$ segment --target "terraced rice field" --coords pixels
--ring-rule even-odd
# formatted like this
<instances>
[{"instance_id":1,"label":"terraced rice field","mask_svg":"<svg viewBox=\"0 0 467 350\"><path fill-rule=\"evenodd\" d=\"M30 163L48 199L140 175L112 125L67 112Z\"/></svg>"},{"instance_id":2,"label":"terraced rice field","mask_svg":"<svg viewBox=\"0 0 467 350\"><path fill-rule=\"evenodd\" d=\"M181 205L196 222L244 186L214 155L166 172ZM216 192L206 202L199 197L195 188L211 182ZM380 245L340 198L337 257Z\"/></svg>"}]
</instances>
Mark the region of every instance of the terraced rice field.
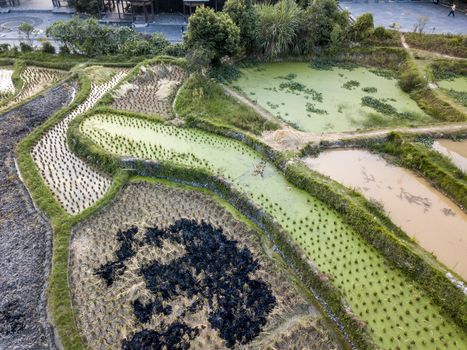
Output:
<instances>
[{"instance_id":1,"label":"terraced rice field","mask_svg":"<svg viewBox=\"0 0 467 350\"><path fill-rule=\"evenodd\" d=\"M34 147L32 153L33 158L45 182L68 214L76 214L87 208L97 201L108 189L111 183L111 179L95 171L69 150L66 140L66 135L69 123L78 115L91 109L105 93L114 87L126 74L126 70L115 71L111 78L105 82L93 83L90 94L86 100L69 114L59 123L50 129Z\"/></svg>"},{"instance_id":2,"label":"terraced rice field","mask_svg":"<svg viewBox=\"0 0 467 350\"><path fill-rule=\"evenodd\" d=\"M237 220L227 208L222 206L209 195L188 189L156 183L136 182L128 185L113 202L93 217L80 224L74 231L70 249L71 290L77 311L78 324L84 335L88 346L93 349L161 349L165 345L169 349L223 349L227 348L260 349L268 348L287 349L306 344L314 349L336 349L340 347L326 335L318 323L319 315L290 282L285 272L265 254L259 236L243 222Z\"/></svg>"},{"instance_id":3,"label":"terraced rice field","mask_svg":"<svg viewBox=\"0 0 467 350\"><path fill-rule=\"evenodd\" d=\"M467 107L467 77L457 77L450 79L442 80L437 82L438 86L450 97L456 102L465 107Z\"/></svg>"},{"instance_id":4,"label":"terraced rice field","mask_svg":"<svg viewBox=\"0 0 467 350\"><path fill-rule=\"evenodd\" d=\"M385 349L409 349L413 348L448 349L465 349L467 345L465 333L442 315L440 309L398 270L389 265L381 255L340 219L338 215L312 196L291 186L275 167L264 161L258 154L242 143L196 130L179 128L117 115L94 115L84 121L81 127L84 133L107 151L120 156L128 156L158 160L167 160L187 166L197 166L206 168L230 181L236 189L244 193L276 219L319 269L330 277L334 285L340 289L355 313L367 323L370 332L379 346Z\"/></svg>"},{"instance_id":5,"label":"terraced rice field","mask_svg":"<svg viewBox=\"0 0 467 350\"><path fill-rule=\"evenodd\" d=\"M120 86L113 94L114 100L111 106L116 109L143 113L151 115L159 115L167 118L172 116L171 109L171 98L174 94L177 88L187 76L187 73L180 67L173 65L162 65L143 66L135 79Z\"/></svg>"},{"instance_id":6,"label":"terraced rice field","mask_svg":"<svg viewBox=\"0 0 467 350\"><path fill-rule=\"evenodd\" d=\"M14 93L15 89L12 79L13 70L12 69L4 68L0 67L0 101L6 97Z\"/></svg>"},{"instance_id":7,"label":"terraced rice field","mask_svg":"<svg viewBox=\"0 0 467 350\"><path fill-rule=\"evenodd\" d=\"M263 64L259 66L241 69L242 75L232 83L233 87L244 93L248 98L267 110L277 117L301 130L314 133L351 131L379 127L417 125L432 122L432 118L425 114L410 97L399 88L396 79L380 76L377 71L359 67L350 70L336 67L326 70L312 68L306 63L285 62L277 63Z\"/></svg>"},{"instance_id":8,"label":"terraced rice field","mask_svg":"<svg viewBox=\"0 0 467 350\"><path fill-rule=\"evenodd\" d=\"M450 159L458 168L467 173L467 140L457 141L450 140L446 139L441 139L433 142L433 149L444 155Z\"/></svg>"},{"instance_id":9,"label":"terraced rice field","mask_svg":"<svg viewBox=\"0 0 467 350\"><path fill-rule=\"evenodd\" d=\"M55 83L62 79L66 76L67 72L61 70L45 68L41 67L27 66L23 71L20 76L24 83L22 88L20 92L7 104L7 107L11 106L27 99L38 93L43 90L51 86Z\"/></svg>"},{"instance_id":10,"label":"terraced rice field","mask_svg":"<svg viewBox=\"0 0 467 350\"><path fill-rule=\"evenodd\" d=\"M320 153L318 157L307 157L303 160L310 168L332 178L350 188L354 188L361 192L370 200L375 200L383 205L385 211L394 223L403 229L409 236L414 237L417 241L426 251L431 252L443 263L467 280L467 238L465 234L467 230L467 216L456 204L439 192L429 183L408 170L391 164L379 155L373 154L365 150L353 149L331 150Z\"/></svg>"}]
</instances>

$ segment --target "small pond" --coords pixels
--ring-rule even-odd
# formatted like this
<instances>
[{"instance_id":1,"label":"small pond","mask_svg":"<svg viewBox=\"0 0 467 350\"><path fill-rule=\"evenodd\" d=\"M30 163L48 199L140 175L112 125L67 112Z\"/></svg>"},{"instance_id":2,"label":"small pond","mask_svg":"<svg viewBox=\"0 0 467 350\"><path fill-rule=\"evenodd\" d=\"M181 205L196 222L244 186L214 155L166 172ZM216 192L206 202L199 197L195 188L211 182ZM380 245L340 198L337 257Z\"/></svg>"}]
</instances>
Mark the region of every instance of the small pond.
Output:
<instances>
[{"instance_id":1,"label":"small pond","mask_svg":"<svg viewBox=\"0 0 467 350\"><path fill-rule=\"evenodd\" d=\"M414 237L419 244L428 251L433 253L442 262L467 280L467 216L450 200L431 186L428 182L405 169L390 164L380 156L364 150L348 149L350 150L335 150L322 152L317 158L308 157L303 160L312 169L324 174L345 185L361 192L368 198L376 201L382 204L386 212L394 223L402 228L409 236Z\"/></svg>"}]
</instances>

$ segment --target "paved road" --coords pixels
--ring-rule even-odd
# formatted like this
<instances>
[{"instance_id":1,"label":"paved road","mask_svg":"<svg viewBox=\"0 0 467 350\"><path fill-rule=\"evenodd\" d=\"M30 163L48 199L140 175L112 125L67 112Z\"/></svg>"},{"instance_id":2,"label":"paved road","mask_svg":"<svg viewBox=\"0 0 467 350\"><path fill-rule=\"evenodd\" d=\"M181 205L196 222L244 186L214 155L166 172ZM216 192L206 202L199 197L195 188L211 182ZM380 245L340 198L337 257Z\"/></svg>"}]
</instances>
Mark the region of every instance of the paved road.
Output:
<instances>
[{"instance_id":1,"label":"paved road","mask_svg":"<svg viewBox=\"0 0 467 350\"><path fill-rule=\"evenodd\" d=\"M418 3L404 2L395 2L365 3L361 0L358 2L353 2L341 1L341 6L349 10L354 17L358 16L366 12L370 12L374 14L375 25L381 25L388 28L394 22L401 24L401 30L407 32L413 31L414 25L421 16L428 16L428 21L425 31L427 33L438 33L467 34L467 16L460 12L456 12L456 17L448 17L449 8L441 5L436 5L429 2Z\"/></svg>"}]
</instances>

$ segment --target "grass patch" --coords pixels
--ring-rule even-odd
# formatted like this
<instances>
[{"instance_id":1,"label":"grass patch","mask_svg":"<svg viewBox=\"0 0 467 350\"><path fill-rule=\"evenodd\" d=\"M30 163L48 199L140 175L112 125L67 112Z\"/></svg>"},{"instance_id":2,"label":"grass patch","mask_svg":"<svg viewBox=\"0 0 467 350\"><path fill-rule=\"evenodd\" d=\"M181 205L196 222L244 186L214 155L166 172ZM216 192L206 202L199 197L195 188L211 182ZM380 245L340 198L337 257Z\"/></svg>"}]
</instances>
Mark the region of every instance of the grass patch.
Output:
<instances>
[{"instance_id":1,"label":"grass patch","mask_svg":"<svg viewBox=\"0 0 467 350\"><path fill-rule=\"evenodd\" d=\"M251 108L238 102L232 97L226 95L221 85L213 80L197 74L194 74L188 78L180 90L176 98L175 109L179 116L187 120L208 120L219 125L226 126L232 126L239 129L259 134L265 130L273 130L277 128L277 124L267 120L262 117Z\"/></svg>"},{"instance_id":2,"label":"grass patch","mask_svg":"<svg viewBox=\"0 0 467 350\"><path fill-rule=\"evenodd\" d=\"M459 57L467 58L467 36L463 35L441 34L428 34L408 33L404 34L407 43L412 47L429 51L437 52L443 54Z\"/></svg>"}]
</instances>

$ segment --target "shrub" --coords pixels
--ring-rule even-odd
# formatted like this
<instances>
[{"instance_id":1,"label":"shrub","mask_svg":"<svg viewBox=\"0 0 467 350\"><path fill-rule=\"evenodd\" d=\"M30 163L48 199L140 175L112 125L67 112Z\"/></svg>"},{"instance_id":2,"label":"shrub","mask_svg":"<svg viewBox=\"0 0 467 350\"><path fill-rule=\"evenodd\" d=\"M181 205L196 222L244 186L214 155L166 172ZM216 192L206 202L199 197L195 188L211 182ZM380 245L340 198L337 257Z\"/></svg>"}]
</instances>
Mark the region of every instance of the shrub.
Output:
<instances>
[{"instance_id":1,"label":"shrub","mask_svg":"<svg viewBox=\"0 0 467 350\"><path fill-rule=\"evenodd\" d=\"M33 51L33 47L31 45L21 42L20 44L20 48L21 52L29 52Z\"/></svg>"},{"instance_id":2,"label":"shrub","mask_svg":"<svg viewBox=\"0 0 467 350\"><path fill-rule=\"evenodd\" d=\"M365 13L358 17L357 17L351 29L352 33L353 40L359 42L357 41L362 41L369 38L373 33L374 28L374 24L373 15L370 13Z\"/></svg>"},{"instance_id":3,"label":"shrub","mask_svg":"<svg viewBox=\"0 0 467 350\"><path fill-rule=\"evenodd\" d=\"M68 47L66 46L60 46L59 50L59 54L62 55L69 55L70 53L70 51Z\"/></svg>"},{"instance_id":4,"label":"shrub","mask_svg":"<svg viewBox=\"0 0 467 350\"><path fill-rule=\"evenodd\" d=\"M258 15L257 8L252 6L250 0L229 0L225 3L223 11L227 13L231 17L233 21L240 29L240 46L248 52L250 52L254 49L257 38L257 29Z\"/></svg>"},{"instance_id":5,"label":"shrub","mask_svg":"<svg viewBox=\"0 0 467 350\"><path fill-rule=\"evenodd\" d=\"M418 71L413 62L409 61L406 61L403 66L400 74L399 85L404 92L411 92L417 89L424 87L426 84L425 80L421 77Z\"/></svg>"},{"instance_id":6,"label":"shrub","mask_svg":"<svg viewBox=\"0 0 467 350\"><path fill-rule=\"evenodd\" d=\"M90 18L83 20L76 17L67 22L61 21L55 22L52 26L48 27L46 31L47 37L51 37L55 39L74 53L83 54L87 56L92 57L103 55L115 54L121 52L125 43L129 40L132 40L140 35L133 30L126 27L112 27L100 25L96 19Z\"/></svg>"},{"instance_id":7,"label":"shrub","mask_svg":"<svg viewBox=\"0 0 467 350\"><path fill-rule=\"evenodd\" d=\"M54 46L48 41L44 41L42 44L42 46L41 51L45 53L54 54L55 54L56 50Z\"/></svg>"},{"instance_id":8,"label":"shrub","mask_svg":"<svg viewBox=\"0 0 467 350\"><path fill-rule=\"evenodd\" d=\"M216 13L213 9L209 8L199 7L189 20L188 29L185 39L185 43L188 50L192 50L202 48L212 52L212 63L219 64L222 58L226 56L233 56L238 52L240 39L240 30L230 17L225 13Z\"/></svg>"}]
</instances>

